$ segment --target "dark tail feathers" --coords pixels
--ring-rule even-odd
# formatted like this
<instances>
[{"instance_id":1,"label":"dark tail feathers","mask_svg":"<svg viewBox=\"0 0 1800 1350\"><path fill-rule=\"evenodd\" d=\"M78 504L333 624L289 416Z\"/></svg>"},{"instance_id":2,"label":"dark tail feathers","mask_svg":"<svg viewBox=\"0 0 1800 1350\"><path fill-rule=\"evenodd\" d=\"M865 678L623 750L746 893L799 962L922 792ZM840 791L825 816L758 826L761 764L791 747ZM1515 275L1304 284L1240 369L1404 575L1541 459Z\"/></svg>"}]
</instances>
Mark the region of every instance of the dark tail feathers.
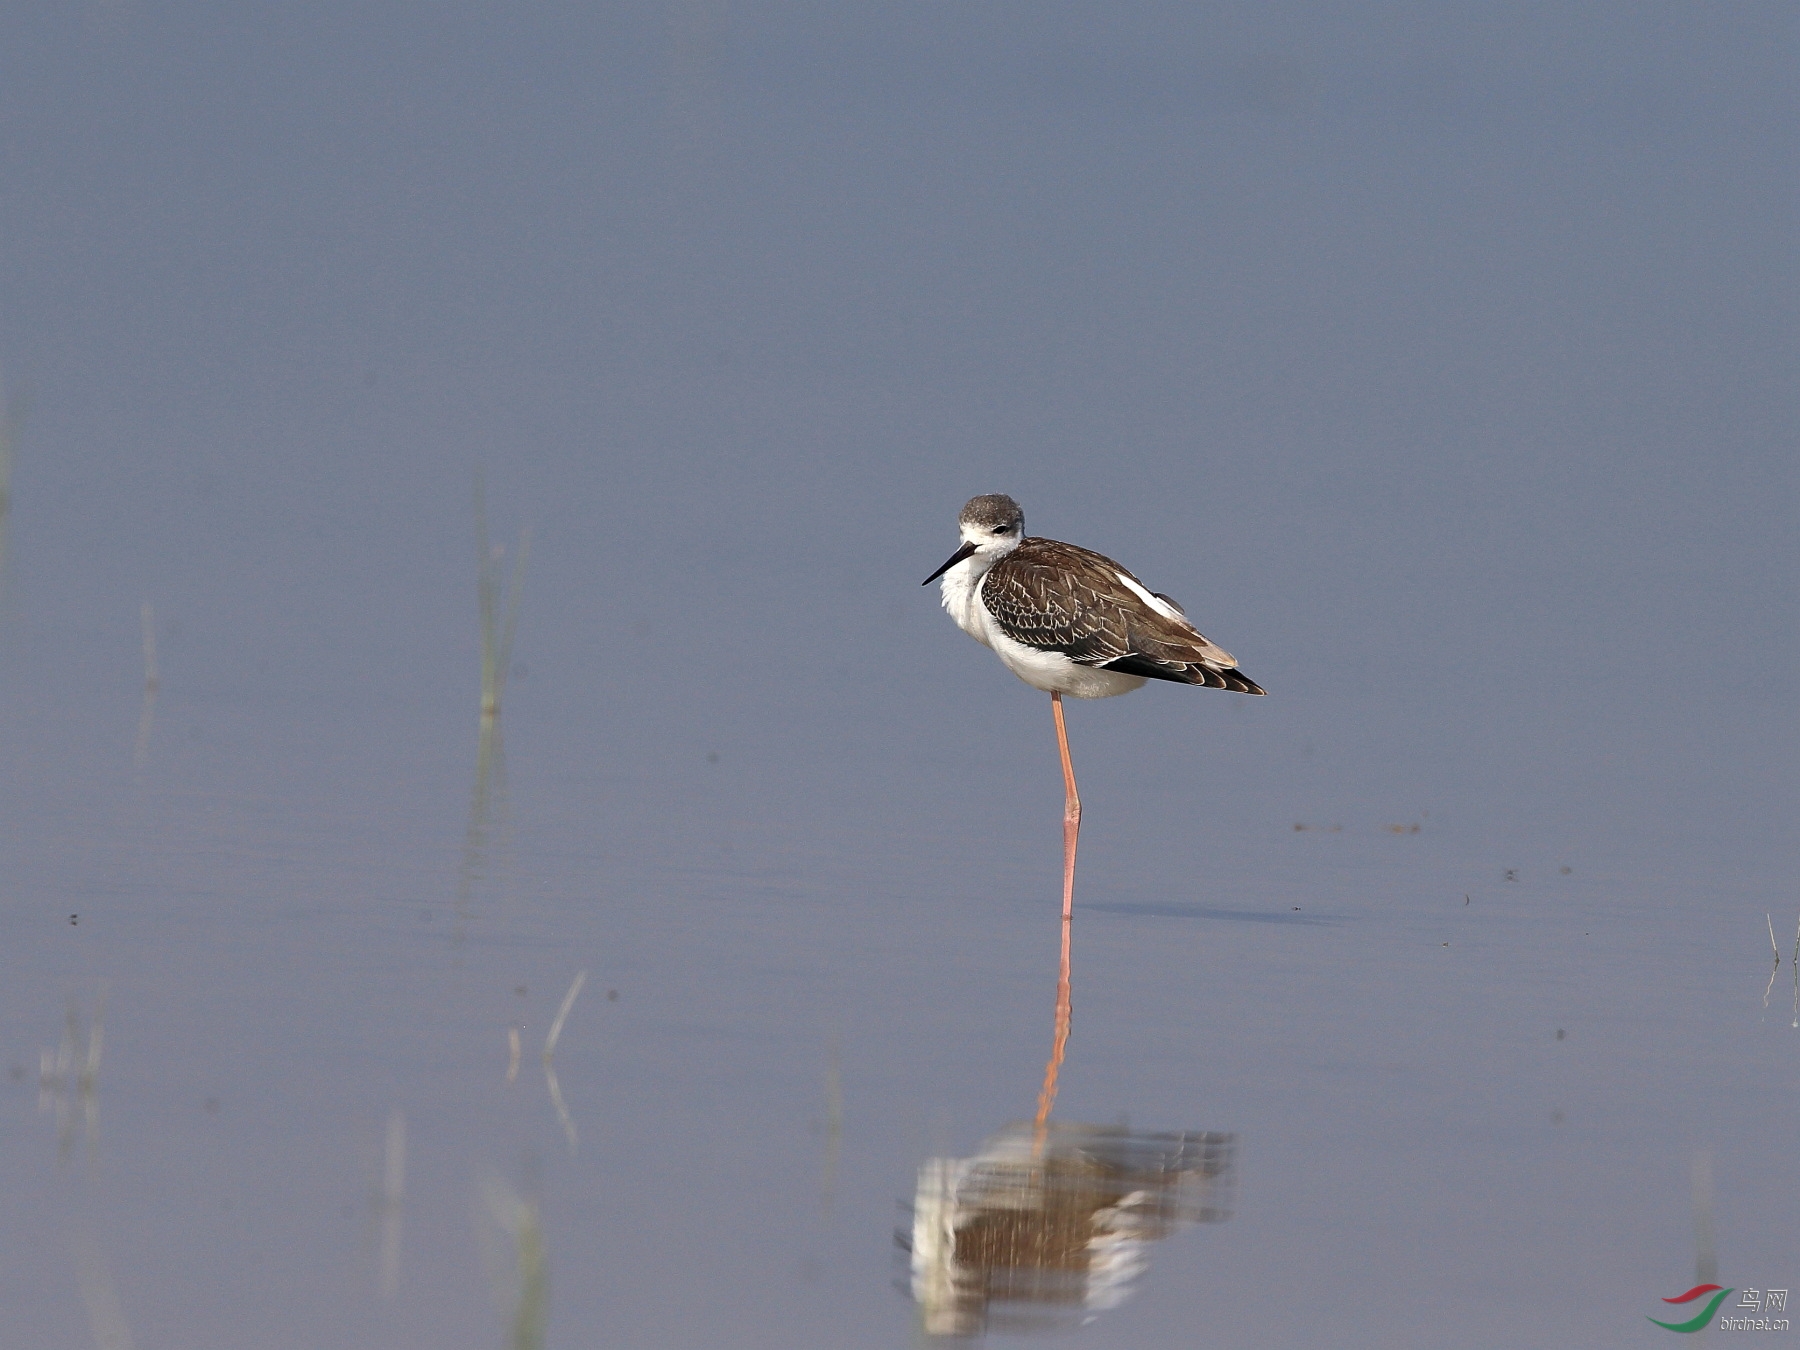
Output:
<instances>
[{"instance_id":1,"label":"dark tail feathers","mask_svg":"<svg viewBox=\"0 0 1800 1350\"><path fill-rule=\"evenodd\" d=\"M1264 695L1266 691L1235 668L1221 668L1198 663L1164 664L1136 655L1124 657L1107 663L1102 668L1142 677L1198 685L1255 695Z\"/></svg>"}]
</instances>

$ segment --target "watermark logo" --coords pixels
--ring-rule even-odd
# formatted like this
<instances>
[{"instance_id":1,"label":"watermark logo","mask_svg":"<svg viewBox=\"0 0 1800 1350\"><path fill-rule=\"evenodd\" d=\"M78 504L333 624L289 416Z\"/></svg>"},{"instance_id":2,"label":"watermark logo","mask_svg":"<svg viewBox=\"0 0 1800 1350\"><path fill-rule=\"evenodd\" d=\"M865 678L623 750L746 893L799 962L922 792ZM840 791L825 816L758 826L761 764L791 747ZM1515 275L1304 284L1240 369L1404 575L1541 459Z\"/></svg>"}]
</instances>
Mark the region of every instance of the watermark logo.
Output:
<instances>
[{"instance_id":1,"label":"watermark logo","mask_svg":"<svg viewBox=\"0 0 1800 1350\"><path fill-rule=\"evenodd\" d=\"M1733 1308L1745 1310L1740 1316L1729 1312L1718 1322L1720 1330L1756 1330L1785 1331L1791 1329L1788 1318L1768 1315L1786 1312L1788 1290L1745 1288ZM1700 1331L1710 1323L1726 1300L1736 1290L1709 1283L1695 1286L1682 1294L1661 1300L1671 1305L1696 1305L1704 1299L1699 1311L1688 1320L1677 1322L1648 1317L1653 1323L1674 1332L1688 1334Z\"/></svg>"},{"instance_id":2,"label":"watermark logo","mask_svg":"<svg viewBox=\"0 0 1800 1350\"><path fill-rule=\"evenodd\" d=\"M1710 1283L1695 1286L1683 1294L1661 1300L1666 1303L1678 1305L1690 1304L1703 1297L1711 1296L1699 1313L1689 1320L1681 1322L1666 1322L1652 1317L1648 1319L1657 1325L1678 1333L1691 1333L1699 1331L1709 1323L1732 1290Z\"/></svg>"},{"instance_id":3,"label":"watermark logo","mask_svg":"<svg viewBox=\"0 0 1800 1350\"><path fill-rule=\"evenodd\" d=\"M1752 1288L1745 1288L1734 1307L1748 1311L1737 1316L1729 1312L1720 1318L1718 1325L1721 1330L1786 1331L1792 1329L1787 1317L1772 1317L1767 1314L1785 1312L1788 1293L1786 1289L1770 1289L1765 1292Z\"/></svg>"}]
</instances>

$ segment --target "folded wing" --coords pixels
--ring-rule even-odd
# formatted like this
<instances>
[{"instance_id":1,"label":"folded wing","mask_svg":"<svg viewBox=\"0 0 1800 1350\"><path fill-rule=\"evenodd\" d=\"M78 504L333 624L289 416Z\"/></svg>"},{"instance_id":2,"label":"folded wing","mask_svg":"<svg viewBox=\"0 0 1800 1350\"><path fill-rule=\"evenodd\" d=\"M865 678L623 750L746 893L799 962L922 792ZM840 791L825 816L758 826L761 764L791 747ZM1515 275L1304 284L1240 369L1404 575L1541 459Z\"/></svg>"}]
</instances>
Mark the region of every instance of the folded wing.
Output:
<instances>
[{"instance_id":1,"label":"folded wing","mask_svg":"<svg viewBox=\"0 0 1800 1350\"><path fill-rule=\"evenodd\" d=\"M1176 603L1149 591L1122 566L1090 550L1048 539L1027 539L988 571L982 585L981 599L1005 636L1039 650L1060 652L1077 663L1145 677L1260 694L1265 691L1236 670L1235 658L1194 629Z\"/></svg>"}]
</instances>

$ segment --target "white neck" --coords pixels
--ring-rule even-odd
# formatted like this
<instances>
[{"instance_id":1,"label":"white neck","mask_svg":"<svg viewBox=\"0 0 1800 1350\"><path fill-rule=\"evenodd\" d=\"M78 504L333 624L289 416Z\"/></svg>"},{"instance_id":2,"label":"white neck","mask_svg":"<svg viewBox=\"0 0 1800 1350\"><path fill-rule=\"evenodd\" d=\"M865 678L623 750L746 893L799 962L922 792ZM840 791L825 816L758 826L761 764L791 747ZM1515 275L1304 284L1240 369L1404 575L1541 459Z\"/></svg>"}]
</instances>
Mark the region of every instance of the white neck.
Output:
<instances>
[{"instance_id":1,"label":"white neck","mask_svg":"<svg viewBox=\"0 0 1800 1350\"><path fill-rule=\"evenodd\" d=\"M965 527L961 532L964 542L977 544L977 551L945 572L940 583L943 607L963 631L987 644L987 615L980 598L980 585L987 571L1002 558L1019 546L1020 540L1016 535L1001 539Z\"/></svg>"}]
</instances>

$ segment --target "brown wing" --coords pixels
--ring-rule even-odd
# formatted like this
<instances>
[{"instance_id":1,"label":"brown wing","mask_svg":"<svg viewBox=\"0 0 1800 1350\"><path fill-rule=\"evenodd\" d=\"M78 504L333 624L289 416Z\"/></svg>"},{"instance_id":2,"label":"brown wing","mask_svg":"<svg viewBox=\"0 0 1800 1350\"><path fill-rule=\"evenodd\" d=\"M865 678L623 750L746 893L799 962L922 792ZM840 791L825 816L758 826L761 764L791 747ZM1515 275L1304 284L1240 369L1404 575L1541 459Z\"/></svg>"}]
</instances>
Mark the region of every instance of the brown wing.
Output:
<instances>
[{"instance_id":1,"label":"brown wing","mask_svg":"<svg viewBox=\"0 0 1800 1350\"><path fill-rule=\"evenodd\" d=\"M1175 603L1157 595L1175 614L1160 613L1145 597L1153 594L1123 567L1098 553L1049 539L1028 538L988 571L981 588L982 601L1006 636L1040 650L1061 652L1077 663L1141 676L1260 694L1265 691L1237 671L1235 659L1188 624Z\"/></svg>"}]
</instances>

